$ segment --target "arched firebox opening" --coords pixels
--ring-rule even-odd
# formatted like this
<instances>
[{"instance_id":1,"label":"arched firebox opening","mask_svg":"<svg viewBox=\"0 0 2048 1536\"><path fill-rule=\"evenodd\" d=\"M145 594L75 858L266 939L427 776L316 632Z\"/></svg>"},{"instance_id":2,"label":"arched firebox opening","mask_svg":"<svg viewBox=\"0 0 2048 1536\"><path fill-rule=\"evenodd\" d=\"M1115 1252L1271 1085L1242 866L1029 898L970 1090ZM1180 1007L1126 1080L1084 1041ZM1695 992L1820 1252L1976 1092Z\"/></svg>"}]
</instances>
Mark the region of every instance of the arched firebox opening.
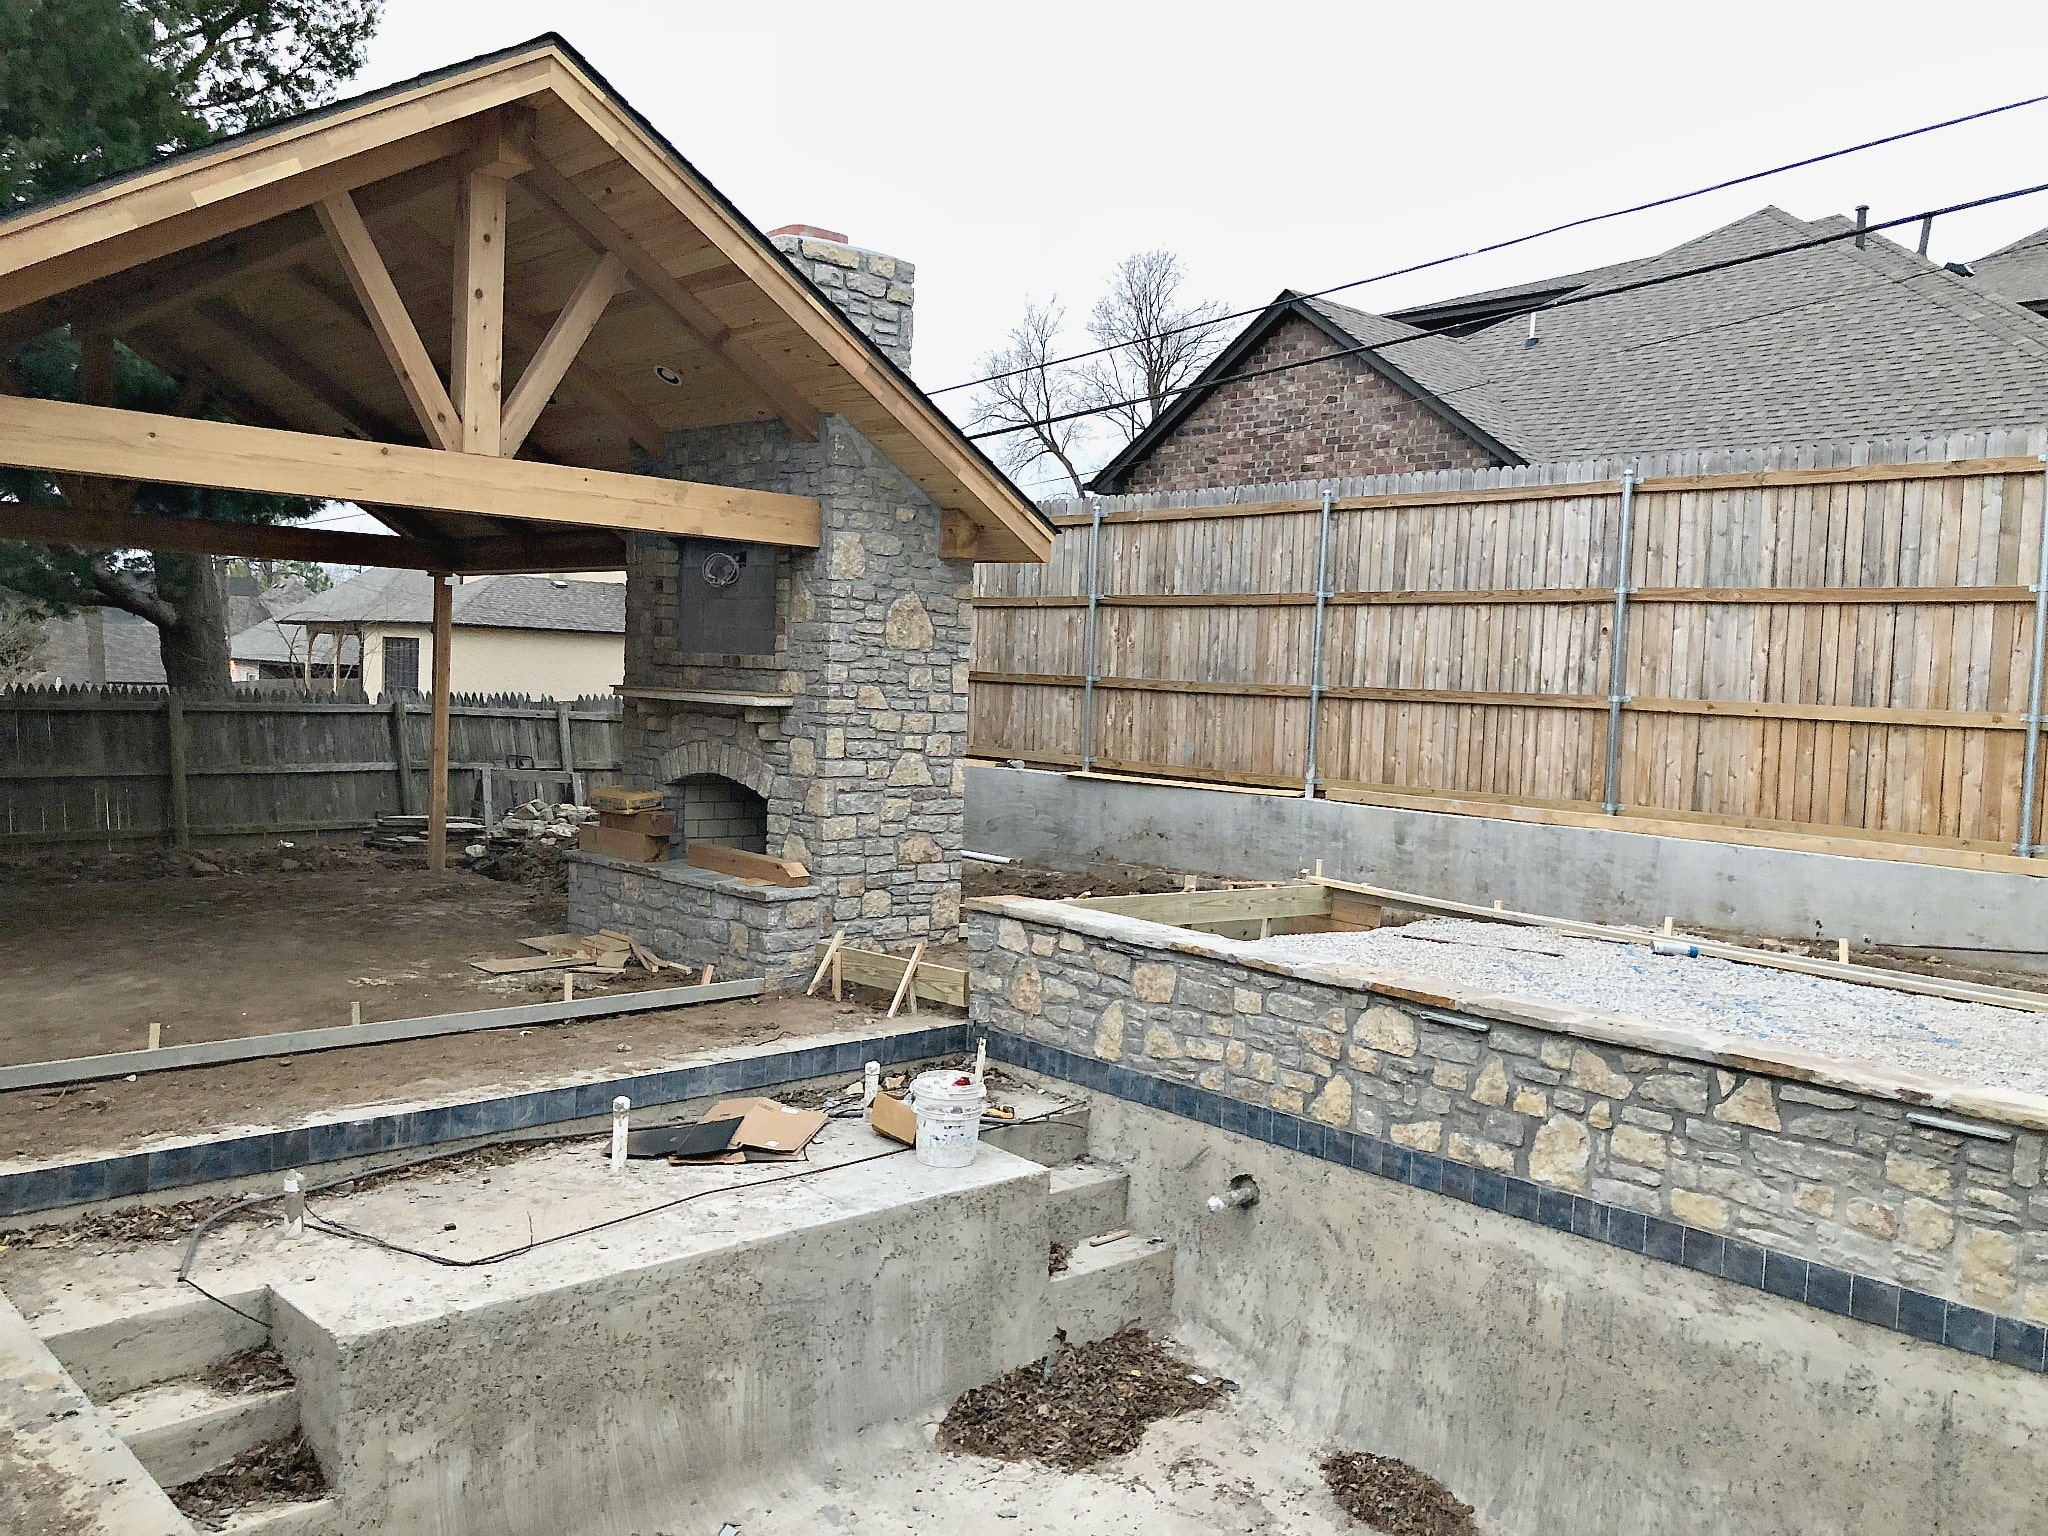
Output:
<instances>
[{"instance_id":1,"label":"arched firebox opening","mask_svg":"<svg viewBox=\"0 0 2048 1536\"><path fill-rule=\"evenodd\" d=\"M767 853L767 804L764 798L742 783L712 772L689 775L676 783L671 794L680 796L680 820L686 843L716 845L758 853Z\"/></svg>"}]
</instances>

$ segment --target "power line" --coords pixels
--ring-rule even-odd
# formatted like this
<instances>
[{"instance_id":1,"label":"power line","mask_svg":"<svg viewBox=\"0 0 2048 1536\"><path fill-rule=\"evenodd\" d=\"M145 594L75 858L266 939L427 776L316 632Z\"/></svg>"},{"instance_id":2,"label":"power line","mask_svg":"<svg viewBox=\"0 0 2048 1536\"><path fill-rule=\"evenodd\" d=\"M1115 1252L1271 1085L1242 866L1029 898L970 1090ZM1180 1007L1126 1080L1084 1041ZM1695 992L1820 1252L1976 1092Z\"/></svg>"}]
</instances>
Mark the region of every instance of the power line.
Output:
<instances>
[{"instance_id":1,"label":"power line","mask_svg":"<svg viewBox=\"0 0 2048 1536\"><path fill-rule=\"evenodd\" d=\"M1625 283L1564 295L1499 314L1497 323L1587 303L1853 239L1919 221L2001 203L2048 191L2047 182L1812 238L1765 250ZM1439 338L1437 332L1421 331L1377 343L1364 344L1212 379L1193 381L1175 394L1177 398L1192 388L1212 389L1221 385L1272 375L1340 358L1380 353L1405 344ZM1006 426L965 434L971 442L1018 433L1143 404L1150 396L1139 396Z\"/></svg>"},{"instance_id":2,"label":"power line","mask_svg":"<svg viewBox=\"0 0 2048 1536\"><path fill-rule=\"evenodd\" d=\"M1303 298L1316 298L1449 265L1464 260L1505 250L1553 235L1676 204L1873 149L1966 124L2048 101L2048 92L1715 182L1692 190L1548 226L1538 230L1304 294ZM1113 352L1141 341L1158 339L1263 313L1267 305L1243 309L1077 353L927 391L933 397Z\"/></svg>"}]
</instances>

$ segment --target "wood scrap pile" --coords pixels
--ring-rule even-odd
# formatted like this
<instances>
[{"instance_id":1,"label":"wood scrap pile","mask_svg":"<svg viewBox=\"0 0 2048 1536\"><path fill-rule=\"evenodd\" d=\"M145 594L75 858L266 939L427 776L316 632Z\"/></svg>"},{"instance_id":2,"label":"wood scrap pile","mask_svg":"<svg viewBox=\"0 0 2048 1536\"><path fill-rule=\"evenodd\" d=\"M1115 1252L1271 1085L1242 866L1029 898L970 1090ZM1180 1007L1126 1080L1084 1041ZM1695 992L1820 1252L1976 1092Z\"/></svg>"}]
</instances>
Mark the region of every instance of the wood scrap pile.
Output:
<instances>
[{"instance_id":1,"label":"wood scrap pile","mask_svg":"<svg viewBox=\"0 0 2048 1536\"><path fill-rule=\"evenodd\" d=\"M652 975L670 971L686 973L698 971L697 966L660 957L629 936L609 929L592 934L557 933L519 940L520 944L538 953L519 958L470 961L472 967L493 976L514 975L548 971L561 971L603 976L620 976L632 965ZM712 978L713 966L702 966L698 984L708 984Z\"/></svg>"}]
</instances>

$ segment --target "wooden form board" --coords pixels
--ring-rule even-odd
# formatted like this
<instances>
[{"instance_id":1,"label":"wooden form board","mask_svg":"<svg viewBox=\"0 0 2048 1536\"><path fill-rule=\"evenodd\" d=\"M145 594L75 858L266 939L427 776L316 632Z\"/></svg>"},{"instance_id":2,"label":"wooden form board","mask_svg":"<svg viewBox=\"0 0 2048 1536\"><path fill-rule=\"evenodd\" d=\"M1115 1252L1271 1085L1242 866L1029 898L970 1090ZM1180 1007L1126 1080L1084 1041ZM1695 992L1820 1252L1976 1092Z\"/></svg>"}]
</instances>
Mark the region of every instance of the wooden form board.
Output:
<instances>
[{"instance_id":1,"label":"wooden form board","mask_svg":"<svg viewBox=\"0 0 2048 1536\"><path fill-rule=\"evenodd\" d=\"M116 1077L519 1026L543 1024L656 1010L763 994L766 984L758 979L743 979L604 997L339 1026L0 1068L0 1092Z\"/></svg>"},{"instance_id":2,"label":"wooden form board","mask_svg":"<svg viewBox=\"0 0 2048 1536\"><path fill-rule=\"evenodd\" d=\"M850 948L842 943L836 951L839 973L845 981L893 993L900 987L908 958ZM920 960L913 983L913 989L918 999L966 1008L969 990L968 973L965 969L940 965ZM822 963L829 945L821 942L815 954Z\"/></svg>"},{"instance_id":3,"label":"wooden form board","mask_svg":"<svg viewBox=\"0 0 2048 1536\"><path fill-rule=\"evenodd\" d=\"M744 850L698 842L687 844L685 862L691 866L786 888L797 888L809 885L812 880L802 864Z\"/></svg>"},{"instance_id":4,"label":"wooden form board","mask_svg":"<svg viewBox=\"0 0 2048 1536\"><path fill-rule=\"evenodd\" d=\"M2041 460L2000 450L2005 433L1971 451L1935 442L1934 463L1841 463L1722 475L1654 475L1633 498L1616 795L1629 817L1772 835L1843 837L1865 856L2009 858L2018 835L2029 659L2036 642L2031 591L2043 536ZM1604 803L1615 584L1621 569L1620 483L1597 476L1584 482L1339 499L1331 524L1316 777L1332 790L1599 814ZM1309 502L1111 512L1101 531L1091 766L1168 777L1298 789L1306 777L1319 506ZM1082 751L1090 527L1064 525L1048 567L983 567L977 577L970 747L975 757L1076 764Z\"/></svg>"}]
</instances>

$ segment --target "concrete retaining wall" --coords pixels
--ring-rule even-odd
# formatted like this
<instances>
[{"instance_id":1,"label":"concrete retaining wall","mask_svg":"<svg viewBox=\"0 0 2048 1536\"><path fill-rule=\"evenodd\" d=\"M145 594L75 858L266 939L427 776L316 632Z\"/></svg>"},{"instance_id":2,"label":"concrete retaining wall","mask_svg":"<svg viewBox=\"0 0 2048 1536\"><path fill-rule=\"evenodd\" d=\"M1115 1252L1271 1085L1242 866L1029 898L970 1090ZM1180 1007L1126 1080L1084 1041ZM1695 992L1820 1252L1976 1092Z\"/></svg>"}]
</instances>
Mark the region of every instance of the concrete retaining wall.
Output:
<instances>
[{"instance_id":1,"label":"concrete retaining wall","mask_svg":"<svg viewBox=\"0 0 2048 1536\"><path fill-rule=\"evenodd\" d=\"M1013 899L969 903L973 1022L1308 1124L1357 1134L1388 1150L1571 1195L1569 1219L1584 1223L1625 1218L1637 1253L1695 1232L1753 1285L1770 1288L1769 1255L1809 1262L1816 1306L1839 1297L1842 1311L1925 1336L1923 1313L1953 1302L1983 1315L1956 1339L2007 1318L2013 1359L2048 1366L2048 1199L2042 1169L2048 1100L1939 1084L1866 1064L1826 1062L1761 1042L1726 1040L1646 1022L1473 992L1429 991L1359 967L1261 956L1245 944L1069 904ZM1954 1131L1913 1123L1908 1114L1937 1105Z\"/></svg>"},{"instance_id":2,"label":"concrete retaining wall","mask_svg":"<svg viewBox=\"0 0 2048 1536\"><path fill-rule=\"evenodd\" d=\"M1682 1536L1984 1536L2040 1530L2048 1502L2048 1381L1627 1253L1102 1095L1093 1103L1093 1154L1130 1171L1132 1225L1176 1243L1176 1325L1204 1361L1280 1398L1305 1436L1403 1458L1447 1482L1501 1536ZM1211 1216L1201 1206L1236 1173L1251 1173L1263 1196L1254 1209Z\"/></svg>"},{"instance_id":3,"label":"concrete retaining wall","mask_svg":"<svg viewBox=\"0 0 2048 1536\"><path fill-rule=\"evenodd\" d=\"M1654 924L1669 914L1682 925L1875 944L1999 951L2000 964L2048 971L2048 878L1740 846L1705 841L1188 788L1076 780L1055 772L974 766L967 775L967 847L1076 871L1101 861L1146 864L1254 879L1289 878L1322 859L1327 876L1419 893L1589 921Z\"/></svg>"}]
</instances>

